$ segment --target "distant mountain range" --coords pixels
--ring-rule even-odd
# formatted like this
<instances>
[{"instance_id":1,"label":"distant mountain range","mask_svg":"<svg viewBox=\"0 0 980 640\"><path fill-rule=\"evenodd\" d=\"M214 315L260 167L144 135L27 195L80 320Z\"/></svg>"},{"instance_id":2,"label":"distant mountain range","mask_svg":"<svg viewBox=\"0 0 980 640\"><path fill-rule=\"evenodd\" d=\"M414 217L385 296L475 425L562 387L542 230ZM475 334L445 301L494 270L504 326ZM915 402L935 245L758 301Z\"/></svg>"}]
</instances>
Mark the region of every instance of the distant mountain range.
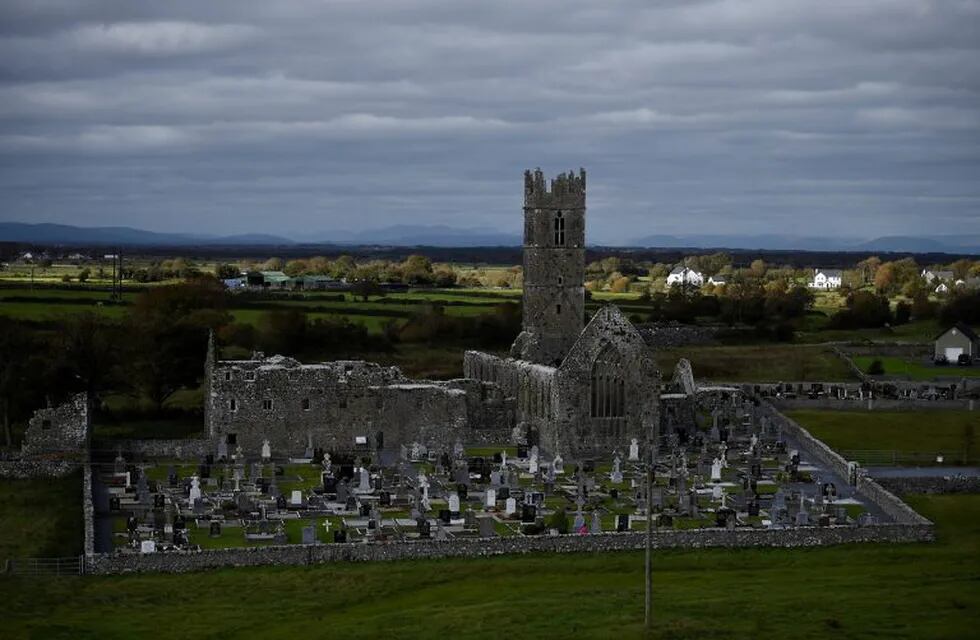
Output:
<instances>
[{"instance_id":1,"label":"distant mountain range","mask_svg":"<svg viewBox=\"0 0 980 640\"><path fill-rule=\"evenodd\" d=\"M708 248L776 250L881 252L942 253L964 254L980 253L980 235L914 237L910 236L888 236L871 239L816 237L772 234L758 235L737 235L701 234L695 235L653 235L640 238L635 241L635 246L650 248Z\"/></svg>"},{"instance_id":2,"label":"distant mountain range","mask_svg":"<svg viewBox=\"0 0 980 640\"><path fill-rule=\"evenodd\" d=\"M41 245L94 246L285 246L321 244L372 246L491 247L512 247L521 245L521 237L517 234L485 229L468 229L437 225L399 225L358 232L343 231L312 233L300 239L268 234L215 235L153 232L129 227L80 227L71 225L0 222L0 242L17 242ZM653 235L639 238L619 246L658 248L888 252L980 254L980 235L942 236L889 236L871 239L781 235L696 234L692 235Z\"/></svg>"}]
</instances>

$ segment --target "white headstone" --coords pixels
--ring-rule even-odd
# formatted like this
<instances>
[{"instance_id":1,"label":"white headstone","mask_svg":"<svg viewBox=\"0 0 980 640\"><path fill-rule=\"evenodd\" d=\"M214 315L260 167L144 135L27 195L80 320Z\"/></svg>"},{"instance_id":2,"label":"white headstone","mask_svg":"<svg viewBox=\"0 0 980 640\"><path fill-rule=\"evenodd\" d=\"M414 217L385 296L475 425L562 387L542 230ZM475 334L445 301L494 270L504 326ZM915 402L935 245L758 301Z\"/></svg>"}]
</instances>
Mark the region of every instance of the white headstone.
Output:
<instances>
[{"instance_id":1,"label":"white headstone","mask_svg":"<svg viewBox=\"0 0 980 640\"><path fill-rule=\"evenodd\" d=\"M552 464L552 469L555 475L564 473L563 460L560 454L556 454Z\"/></svg>"},{"instance_id":2,"label":"white headstone","mask_svg":"<svg viewBox=\"0 0 980 640\"><path fill-rule=\"evenodd\" d=\"M517 510L517 504L516 499L511 497L506 500L505 510L505 514L509 516L514 514Z\"/></svg>"},{"instance_id":3,"label":"white headstone","mask_svg":"<svg viewBox=\"0 0 980 640\"><path fill-rule=\"evenodd\" d=\"M539 469L539 462L537 456L532 456L529 461L529 471L532 475L538 473Z\"/></svg>"},{"instance_id":4,"label":"white headstone","mask_svg":"<svg viewBox=\"0 0 980 640\"><path fill-rule=\"evenodd\" d=\"M712 464L711 475L711 481L716 482L721 481L722 477L722 462L719 458L715 458Z\"/></svg>"},{"instance_id":5,"label":"white headstone","mask_svg":"<svg viewBox=\"0 0 980 640\"><path fill-rule=\"evenodd\" d=\"M154 553L156 552L156 542L153 540L143 540L141 543L141 553L145 554Z\"/></svg>"},{"instance_id":6,"label":"white headstone","mask_svg":"<svg viewBox=\"0 0 980 640\"><path fill-rule=\"evenodd\" d=\"M501 454L501 463L502 467L506 467L507 463L507 453L505 449Z\"/></svg>"},{"instance_id":7,"label":"white headstone","mask_svg":"<svg viewBox=\"0 0 980 640\"><path fill-rule=\"evenodd\" d=\"M290 501L291 505L296 506L301 506L303 499L303 495L301 490L293 490L291 493L291 497Z\"/></svg>"},{"instance_id":8,"label":"white headstone","mask_svg":"<svg viewBox=\"0 0 980 640\"><path fill-rule=\"evenodd\" d=\"M362 492L370 492L372 489L370 482L370 473L367 468L361 466L360 471L360 480L358 490Z\"/></svg>"},{"instance_id":9,"label":"white headstone","mask_svg":"<svg viewBox=\"0 0 980 640\"><path fill-rule=\"evenodd\" d=\"M193 476L191 480L191 484L188 501L192 508L196 500L202 497L202 493L200 487L200 482L198 476Z\"/></svg>"},{"instance_id":10,"label":"white headstone","mask_svg":"<svg viewBox=\"0 0 980 640\"><path fill-rule=\"evenodd\" d=\"M263 442L261 449L261 458L265 461L271 460L271 448L269 440L265 439Z\"/></svg>"},{"instance_id":11,"label":"white headstone","mask_svg":"<svg viewBox=\"0 0 980 640\"><path fill-rule=\"evenodd\" d=\"M496 490L491 488L487 490L485 496L485 503L487 507L494 507L496 504Z\"/></svg>"},{"instance_id":12,"label":"white headstone","mask_svg":"<svg viewBox=\"0 0 980 640\"><path fill-rule=\"evenodd\" d=\"M455 513L460 513L460 499L458 494L453 493L449 495L448 502L448 508L450 512Z\"/></svg>"},{"instance_id":13,"label":"white headstone","mask_svg":"<svg viewBox=\"0 0 980 640\"><path fill-rule=\"evenodd\" d=\"M637 438L633 438L630 443L628 461L639 461L639 446Z\"/></svg>"},{"instance_id":14,"label":"white headstone","mask_svg":"<svg viewBox=\"0 0 980 640\"><path fill-rule=\"evenodd\" d=\"M717 500L721 499L723 495L723 488L719 485L715 485L712 489L712 497Z\"/></svg>"}]
</instances>

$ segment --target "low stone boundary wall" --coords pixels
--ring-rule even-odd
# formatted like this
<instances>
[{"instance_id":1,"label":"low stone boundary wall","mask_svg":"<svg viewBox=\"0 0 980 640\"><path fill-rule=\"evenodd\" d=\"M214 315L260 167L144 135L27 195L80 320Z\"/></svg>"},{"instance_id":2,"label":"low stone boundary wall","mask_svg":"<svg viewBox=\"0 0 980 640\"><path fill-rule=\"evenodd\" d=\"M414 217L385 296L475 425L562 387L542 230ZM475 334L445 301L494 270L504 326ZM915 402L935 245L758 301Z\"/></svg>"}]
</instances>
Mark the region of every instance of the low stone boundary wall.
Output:
<instances>
[{"instance_id":1,"label":"low stone boundary wall","mask_svg":"<svg viewBox=\"0 0 980 640\"><path fill-rule=\"evenodd\" d=\"M82 505L84 524L84 543L83 552L85 556L90 556L94 554L95 546L94 522L95 518L92 472L91 466L86 464L82 471L83 475L82 490Z\"/></svg>"},{"instance_id":2,"label":"low stone boundary wall","mask_svg":"<svg viewBox=\"0 0 980 640\"><path fill-rule=\"evenodd\" d=\"M770 399L773 405L780 409L791 410L836 410L849 411L866 410L908 411L931 410L975 410L976 404L967 399L957 400L897 399L887 399L875 398L871 400L852 397L847 399L823 398L818 399L800 398L774 398Z\"/></svg>"},{"instance_id":3,"label":"low stone boundary wall","mask_svg":"<svg viewBox=\"0 0 980 640\"><path fill-rule=\"evenodd\" d=\"M767 401L761 400L760 407L775 425L780 427L793 438L799 441L800 445L806 449L808 454L815 458L821 464L827 467L849 482L851 481L850 465L847 460L796 422L781 413Z\"/></svg>"},{"instance_id":4,"label":"low stone boundary wall","mask_svg":"<svg viewBox=\"0 0 980 640\"><path fill-rule=\"evenodd\" d=\"M75 471L81 466L80 462L72 460L42 460L24 459L22 460L10 460L0 461L0 478L15 479L50 478L60 478L66 476Z\"/></svg>"},{"instance_id":5,"label":"low stone boundary wall","mask_svg":"<svg viewBox=\"0 0 980 640\"><path fill-rule=\"evenodd\" d=\"M189 458L198 458L215 452L209 439L202 437L200 438L168 439L140 439L100 440L92 444L94 449L104 451L114 451L119 449L125 457L142 456L151 458L160 457Z\"/></svg>"},{"instance_id":6,"label":"low stone boundary wall","mask_svg":"<svg viewBox=\"0 0 980 640\"><path fill-rule=\"evenodd\" d=\"M875 481L890 492L900 495L914 493L939 494L950 493L980 493L980 477L955 477L927 477L905 478L876 478Z\"/></svg>"},{"instance_id":7,"label":"low stone boundary wall","mask_svg":"<svg viewBox=\"0 0 980 640\"><path fill-rule=\"evenodd\" d=\"M907 357L927 357L933 355L933 345L929 343L877 343L873 344L844 344L833 347L849 355L868 356Z\"/></svg>"},{"instance_id":8,"label":"low stone boundary wall","mask_svg":"<svg viewBox=\"0 0 980 640\"><path fill-rule=\"evenodd\" d=\"M114 574L140 572L158 572L179 573L218 568L275 565L312 565L342 562L365 562L475 557L537 553L593 553L642 550L645 546L646 534L641 532L535 537L523 537L392 543L299 545L145 554L95 554L86 558L86 574ZM927 522L922 524L887 524L862 527L846 526L735 530L717 529L656 531L651 537L655 549L763 547L792 548L857 543L929 542L934 540L933 526Z\"/></svg>"},{"instance_id":9,"label":"low stone boundary wall","mask_svg":"<svg viewBox=\"0 0 980 640\"><path fill-rule=\"evenodd\" d=\"M897 523L914 526L932 526L931 522L916 512L904 502L873 479L861 473L858 478L857 487L857 493L875 504Z\"/></svg>"}]
</instances>

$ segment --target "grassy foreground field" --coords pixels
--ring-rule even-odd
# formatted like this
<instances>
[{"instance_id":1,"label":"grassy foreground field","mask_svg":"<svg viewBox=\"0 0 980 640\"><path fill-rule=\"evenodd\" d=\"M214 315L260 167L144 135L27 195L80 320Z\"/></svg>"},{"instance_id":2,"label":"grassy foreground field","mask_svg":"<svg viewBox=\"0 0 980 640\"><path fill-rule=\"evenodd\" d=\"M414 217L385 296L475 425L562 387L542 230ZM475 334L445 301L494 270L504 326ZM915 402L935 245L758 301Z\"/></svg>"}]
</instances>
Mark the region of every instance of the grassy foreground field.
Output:
<instances>
[{"instance_id":1,"label":"grassy foreground field","mask_svg":"<svg viewBox=\"0 0 980 640\"><path fill-rule=\"evenodd\" d=\"M81 471L60 479L26 480L0 480L0 563L11 557L47 557L76 555L81 553L83 534L81 500Z\"/></svg>"},{"instance_id":2,"label":"grassy foreground field","mask_svg":"<svg viewBox=\"0 0 980 640\"><path fill-rule=\"evenodd\" d=\"M180 576L160 575L32 580L0 578L0 610L5 638L125 638L167 635L171 637L362 638L642 638L642 553L517 557L298 568L263 568L219 571ZM655 638L973 638L980 613L980 567L975 562L980 546L980 495L912 497L910 503L939 524L939 542L931 545L865 545L803 550L715 550L658 552L655 556L654 595Z\"/></svg>"},{"instance_id":3,"label":"grassy foreground field","mask_svg":"<svg viewBox=\"0 0 980 640\"><path fill-rule=\"evenodd\" d=\"M967 434L972 433L974 439L980 437L980 412L960 411L857 411L802 410L785 413L835 450L891 450L908 454L925 454L932 458L938 453L943 453L948 464L957 464L965 462L970 464L980 462L980 443L973 441L967 452Z\"/></svg>"}]
</instances>

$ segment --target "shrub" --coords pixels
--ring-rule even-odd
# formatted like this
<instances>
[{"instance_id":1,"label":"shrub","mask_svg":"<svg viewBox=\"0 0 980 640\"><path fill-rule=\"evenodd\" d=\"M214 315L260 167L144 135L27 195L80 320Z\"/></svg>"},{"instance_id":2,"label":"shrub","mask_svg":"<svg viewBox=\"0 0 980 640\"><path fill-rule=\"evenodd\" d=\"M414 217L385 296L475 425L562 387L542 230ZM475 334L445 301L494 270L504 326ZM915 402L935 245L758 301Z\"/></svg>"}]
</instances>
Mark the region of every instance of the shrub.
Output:
<instances>
[{"instance_id":1,"label":"shrub","mask_svg":"<svg viewBox=\"0 0 980 640\"><path fill-rule=\"evenodd\" d=\"M883 364L880 359L874 359L868 367L867 372L868 375L883 375L885 372Z\"/></svg>"}]
</instances>

